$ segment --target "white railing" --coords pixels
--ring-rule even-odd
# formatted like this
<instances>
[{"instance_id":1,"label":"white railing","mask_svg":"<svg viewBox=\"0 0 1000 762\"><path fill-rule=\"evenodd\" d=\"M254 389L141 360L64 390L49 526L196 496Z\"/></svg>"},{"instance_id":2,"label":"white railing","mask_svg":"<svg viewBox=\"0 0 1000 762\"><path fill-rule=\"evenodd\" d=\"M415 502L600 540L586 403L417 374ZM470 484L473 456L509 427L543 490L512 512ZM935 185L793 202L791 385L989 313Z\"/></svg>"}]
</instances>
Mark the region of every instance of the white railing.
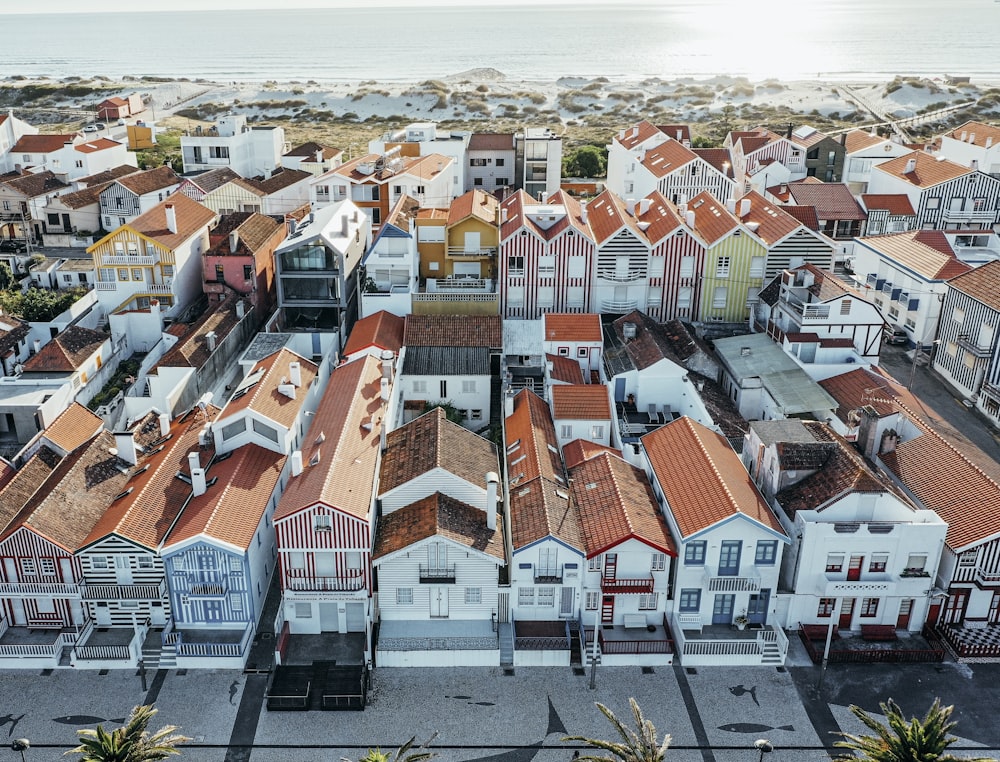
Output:
<instances>
[{"instance_id":1,"label":"white railing","mask_svg":"<svg viewBox=\"0 0 1000 762\"><path fill-rule=\"evenodd\" d=\"M101 645L99 646L76 646L75 651L77 661L94 661L127 660L131 659L132 651L130 645Z\"/></svg>"},{"instance_id":2,"label":"white railing","mask_svg":"<svg viewBox=\"0 0 1000 762\"><path fill-rule=\"evenodd\" d=\"M449 256L487 257L495 256L497 252L497 248L493 247L482 247L472 250L468 250L461 246L456 247L448 247L447 252Z\"/></svg>"},{"instance_id":3,"label":"white railing","mask_svg":"<svg viewBox=\"0 0 1000 762\"><path fill-rule=\"evenodd\" d=\"M61 639L57 639L53 644L18 644L0 645L0 657L8 656L21 657L35 656L54 657L61 648Z\"/></svg>"},{"instance_id":4,"label":"white railing","mask_svg":"<svg viewBox=\"0 0 1000 762\"><path fill-rule=\"evenodd\" d=\"M787 655L789 644L788 638L784 631L779 627L770 627L759 632L757 637L762 643L773 642L777 644L780 653L783 660Z\"/></svg>"},{"instance_id":5,"label":"white railing","mask_svg":"<svg viewBox=\"0 0 1000 762\"><path fill-rule=\"evenodd\" d=\"M430 293L415 293L411 295L413 302L490 302L497 301L498 297L495 293L472 292L458 293L452 293L432 292Z\"/></svg>"},{"instance_id":6,"label":"white railing","mask_svg":"<svg viewBox=\"0 0 1000 762\"><path fill-rule=\"evenodd\" d=\"M117 283L115 282L99 281L95 283L95 290L100 291L113 291L117 290Z\"/></svg>"},{"instance_id":7,"label":"white railing","mask_svg":"<svg viewBox=\"0 0 1000 762\"><path fill-rule=\"evenodd\" d=\"M706 566L705 574L708 590L712 592L745 592L758 593L761 588L761 578L756 569L751 569L749 574L735 576L712 574Z\"/></svg>"},{"instance_id":8,"label":"white railing","mask_svg":"<svg viewBox=\"0 0 1000 762\"><path fill-rule=\"evenodd\" d=\"M625 273L620 273L599 269L597 273L598 278L609 281L616 282L627 282L645 279L646 275L642 270L629 271Z\"/></svg>"},{"instance_id":9,"label":"white railing","mask_svg":"<svg viewBox=\"0 0 1000 762\"><path fill-rule=\"evenodd\" d=\"M74 597L79 595L79 587L74 584L50 583L0 583L0 595L6 595L18 597L24 596L29 597L49 595L64 597Z\"/></svg>"},{"instance_id":10,"label":"white railing","mask_svg":"<svg viewBox=\"0 0 1000 762\"><path fill-rule=\"evenodd\" d=\"M165 580L158 584L134 584L126 585L112 584L92 585L86 584L81 586L81 595L84 600L160 600L165 594Z\"/></svg>"},{"instance_id":11,"label":"white railing","mask_svg":"<svg viewBox=\"0 0 1000 762\"><path fill-rule=\"evenodd\" d=\"M185 642L182 635L177 644L177 656L210 657L242 657L249 642L253 629L248 625L239 643L193 643Z\"/></svg>"},{"instance_id":12,"label":"white railing","mask_svg":"<svg viewBox=\"0 0 1000 762\"><path fill-rule=\"evenodd\" d=\"M675 612L669 616L677 653L681 655L681 663L685 663L685 658L702 663L701 659L707 657L720 664L762 664L766 643L776 643L782 660L786 657L788 649L788 638L780 628L768 626L757 632L755 639L750 637L727 639L703 638L689 638L684 635L683 623Z\"/></svg>"},{"instance_id":13,"label":"white railing","mask_svg":"<svg viewBox=\"0 0 1000 762\"><path fill-rule=\"evenodd\" d=\"M428 292L451 290L463 290L494 291L494 283L492 279L474 278L463 278L427 279L427 283L426 288Z\"/></svg>"},{"instance_id":14,"label":"white railing","mask_svg":"<svg viewBox=\"0 0 1000 762\"><path fill-rule=\"evenodd\" d=\"M140 289L140 293L163 294L173 294L173 289L172 285L166 284L144 284Z\"/></svg>"},{"instance_id":15,"label":"white railing","mask_svg":"<svg viewBox=\"0 0 1000 762\"><path fill-rule=\"evenodd\" d=\"M114 255L100 258L101 266L154 266L157 262L157 257L146 255L122 256Z\"/></svg>"},{"instance_id":16,"label":"white railing","mask_svg":"<svg viewBox=\"0 0 1000 762\"><path fill-rule=\"evenodd\" d=\"M620 301L610 300L606 300L602 302L602 311L614 313L626 313L638 308L638 299Z\"/></svg>"}]
</instances>

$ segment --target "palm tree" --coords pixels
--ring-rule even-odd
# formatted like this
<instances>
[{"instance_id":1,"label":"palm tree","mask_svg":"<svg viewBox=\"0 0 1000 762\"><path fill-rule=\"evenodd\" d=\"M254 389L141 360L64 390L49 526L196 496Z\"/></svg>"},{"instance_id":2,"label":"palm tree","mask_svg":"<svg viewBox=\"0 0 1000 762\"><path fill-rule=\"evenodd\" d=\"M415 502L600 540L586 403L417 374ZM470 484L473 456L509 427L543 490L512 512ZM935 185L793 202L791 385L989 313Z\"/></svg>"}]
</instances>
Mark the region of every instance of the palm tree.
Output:
<instances>
[{"instance_id":1,"label":"palm tree","mask_svg":"<svg viewBox=\"0 0 1000 762\"><path fill-rule=\"evenodd\" d=\"M437 756L435 752L424 750L434 739L438 733L434 733L425 743L420 745L416 750L410 753L416 741L416 736L411 737L408 741L397 749L392 755L377 748L369 748L365 756L361 758L358 762L423 762ZM340 762L353 762L346 758L342 758Z\"/></svg>"},{"instance_id":2,"label":"palm tree","mask_svg":"<svg viewBox=\"0 0 1000 762\"><path fill-rule=\"evenodd\" d=\"M839 760L855 760L859 758L868 762L982 762L990 762L990 758L960 758L947 753L946 748L959 740L948 732L958 724L950 719L953 712L954 706L941 706L940 699L936 699L923 719L913 718L908 721L904 718L900 707L891 698L879 706L886 719L886 726L856 705L850 705L850 711L875 735L858 735L841 733L845 740L836 742L835 746L851 750L854 754L841 756Z\"/></svg>"},{"instance_id":3,"label":"palm tree","mask_svg":"<svg viewBox=\"0 0 1000 762\"><path fill-rule=\"evenodd\" d=\"M83 729L76 731L80 737L80 745L65 754L82 754L82 762L154 762L180 753L176 746L191 739L175 733L177 726L168 725L151 734L147 731L148 723L159 710L147 705L141 705L133 708L124 726L108 732L100 724L94 729Z\"/></svg>"},{"instance_id":4,"label":"palm tree","mask_svg":"<svg viewBox=\"0 0 1000 762\"><path fill-rule=\"evenodd\" d=\"M585 743L606 753L601 755L585 755L577 758L582 762L662 762L671 741L669 734L658 740L657 732L653 723L645 718L635 698L630 698L629 702L632 712L636 729L632 730L607 707L599 702L595 705L614 727L622 741L618 742L607 741L579 736L563 737L562 741L567 742L576 741Z\"/></svg>"}]
</instances>

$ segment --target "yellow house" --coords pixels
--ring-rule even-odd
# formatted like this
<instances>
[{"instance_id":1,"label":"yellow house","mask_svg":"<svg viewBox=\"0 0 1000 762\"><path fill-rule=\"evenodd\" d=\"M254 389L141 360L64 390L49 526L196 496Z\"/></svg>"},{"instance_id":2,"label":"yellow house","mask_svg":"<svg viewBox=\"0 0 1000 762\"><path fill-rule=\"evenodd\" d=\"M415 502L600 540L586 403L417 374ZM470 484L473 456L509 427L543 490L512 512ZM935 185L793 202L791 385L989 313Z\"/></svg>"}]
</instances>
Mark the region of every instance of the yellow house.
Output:
<instances>
[{"instance_id":1,"label":"yellow house","mask_svg":"<svg viewBox=\"0 0 1000 762\"><path fill-rule=\"evenodd\" d=\"M419 273L421 280L429 278L433 279L446 277L446 229L449 211L445 209L431 208L422 208L417 211L415 221L417 240L417 246L420 260Z\"/></svg>"},{"instance_id":2,"label":"yellow house","mask_svg":"<svg viewBox=\"0 0 1000 762\"><path fill-rule=\"evenodd\" d=\"M693 212L696 232L707 244L704 263L699 320L706 322L740 323L749 320L751 300L755 302L762 286L766 266L767 250L764 244L724 205L706 191L690 200L686 211Z\"/></svg>"},{"instance_id":3,"label":"yellow house","mask_svg":"<svg viewBox=\"0 0 1000 762\"><path fill-rule=\"evenodd\" d=\"M450 207L447 221L444 277L454 279L486 279L495 280L497 276L497 256L499 241L499 202L495 197L480 190L474 189L453 200Z\"/></svg>"}]
</instances>

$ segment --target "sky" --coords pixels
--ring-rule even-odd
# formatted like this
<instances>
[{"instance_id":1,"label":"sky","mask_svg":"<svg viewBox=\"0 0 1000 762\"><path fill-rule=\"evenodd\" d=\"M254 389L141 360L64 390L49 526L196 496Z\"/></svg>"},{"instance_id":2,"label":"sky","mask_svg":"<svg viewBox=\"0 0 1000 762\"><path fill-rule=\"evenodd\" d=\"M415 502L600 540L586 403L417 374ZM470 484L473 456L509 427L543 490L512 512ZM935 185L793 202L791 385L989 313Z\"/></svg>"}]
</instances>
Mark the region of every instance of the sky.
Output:
<instances>
[{"instance_id":1,"label":"sky","mask_svg":"<svg viewBox=\"0 0 1000 762\"><path fill-rule=\"evenodd\" d=\"M141 3L130 4L127 10L131 12L145 11L240 10L311 8L349 8L392 7L418 5L440 7L478 5L506 5L528 3L529 0L472 0L422 0L418 3L399 0L289 0L279 3L274 0L147 0ZM39 4L22 3L11 0L0 0L0 13L46 13L115 12L123 9L110 2L104 7L88 4L82 8L78 0L46 0ZM609 0L542 0L532 5L561 5L604 4ZM655 0L629 0L635 5Z\"/></svg>"}]
</instances>

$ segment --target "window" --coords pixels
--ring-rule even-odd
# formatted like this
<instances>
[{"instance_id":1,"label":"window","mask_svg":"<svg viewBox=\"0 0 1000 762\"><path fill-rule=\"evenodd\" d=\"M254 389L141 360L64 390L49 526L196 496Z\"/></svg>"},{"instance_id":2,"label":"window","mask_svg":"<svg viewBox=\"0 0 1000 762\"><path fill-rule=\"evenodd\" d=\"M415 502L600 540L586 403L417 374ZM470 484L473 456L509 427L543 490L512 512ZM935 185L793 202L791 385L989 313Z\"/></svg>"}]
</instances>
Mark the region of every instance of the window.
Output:
<instances>
[{"instance_id":1,"label":"window","mask_svg":"<svg viewBox=\"0 0 1000 762\"><path fill-rule=\"evenodd\" d=\"M639 610L655 610L657 607L657 602L658 594L654 593L650 594L639 594L638 606Z\"/></svg>"},{"instance_id":2,"label":"window","mask_svg":"<svg viewBox=\"0 0 1000 762\"><path fill-rule=\"evenodd\" d=\"M955 307L953 310L952 319L955 322L961 324L964 322L965 314L965 310L959 307Z\"/></svg>"},{"instance_id":3,"label":"window","mask_svg":"<svg viewBox=\"0 0 1000 762\"><path fill-rule=\"evenodd\" d=\"M381 223L381 211L378 207L370 209L372 221L373 225L377 225Z\"/></svg>"},{"instance_id":4,"label":"window","mask_svg":"<svg viewBox=\"0 0 1000 762\"><path fill-rule=\"evenodd\" d=\"M518 606L534 606L534 599L535 591L533 587L522 587L518 589Z\"/></svg>"},{"instance_id":5,"label":"window","mask_svg":"<svg viewBox=\"0 0 1000 762\"><path fill-rule=\"evenodd\" d=\"M117 271L119 281L129 281L129 272L128 268L119 268Z\"/></svg>"},{"instance_id":6,"label":"window","mask_svg":"<svg viewBox=\"0 0 1000 762\"><path fill-rule=\"evenodd\" d=\"M495 161L495 166L500 167L505 166L505 159L503 158L497 158Z\"/></svg>"},{"instance_id":7,"label":"window","mask_svg":"<svg viewBox=\"0 0 1000 762\"><path fill-rule=\"evenodd\" d=\"M538 257L538 275L554 275L555 269L555 257L551 255L546 255Z\"/></svg>"},{"instance_id":8,"label":"window","mask_svg":"<svg viewBox=\"0 0 1000 762\"><path fill-rule=\"evenodd\" d=\"M651 571L665 571L666 555L663 553L653 553L651 559Z\"/></svg>"},{"instance_id":9,"label":"window","mask_svg":"<svg viewBox=\"0 0 1000 762\"><path fill-rule=\"evenodd\" d=\"M688 543L685 547L685 554L684 561L685 565L704 565L705 561L706 541L694 541Z\"/></svg>"},{"instance_id":10,"label":"window","mask_svg":"<svg viewBox=\"0 0 1000 762\"><path fill-rule=\"evenodd\" d=\"M523 276L524 272L525 264L523 256L509 256L507 260L508 266L508 273L513 276Z\"/></svg>"},{"instance_id":11,"label":"window","mask_svg":"<svg viewBox=\"0 0 1000 762\"><path fill-rule=\"evenodd\" d=\"M508 181L507 177L498 176L495 180L495 185L498 187L502 187L508 185Z\"/></svg>"},{"instance_id":12,"label":"window","mask_svg":"<svg viewBox=\"0 0 1000 762\"><path fill-rule=\"evenodd\" d=\"M483 409L471 409L469 412L469 418L474 421L478 421L483 419Z\"/></svg>"},{"instance_id":13,"label":"window","mask_svg":"<svg viewBox=\"0 0 1000 762\"><path fill-rule=\"evenodd\" d=\"M243 599L241 593L230 593L230 606L233 613L243 613Z\"/></svg>"},{"instance_id":14,"label":"window","mask_svg":"<svg viewBox=\"0 0 1000 762\"><path fill-rule=\"evenodd\" d=\"M712 307L716 309L725 308L727 301L727 288L723 286L715 287L713 294L713 302Z\"/></svg>"},{"instance_id":15,"label":"window","mask_svg":"<svg viewBox=\"0 0 1000 762\"><path fill-rule=\"evenodd\" d=\"M478 187L483 185L483 178L478 177L473 179L473 184Z\"/></svg>"},{"instance_id":16,"label":"window","mask_svg":"<svg viewBox=\"0 0 1000 762\"><path fill-rule=\"evenodd\" d=\"M691 589L681 589L678 601L678 610L682 612L698 612L700 609L700 602L701 590L696 588Z\"/></svg>"},{"instance_id":17,"label":"window","mask_svg":"<svg viewBox=\"0 0 1000 762\"><path fill-rule=\"evenodd\" d=\"M843 572L844 554L829 554L827 558L825 571L828 573L838 573Z\"/></svg>"},{"instance_id":18,"label":"window","mask_svg":"<svg viewBox=\"0 0 1000 762\"><path fill-rule=\"evenodd\" d=\"M553 607L555 602L554 589L553 587L539 587L537 593L537 605L540 607Z\"/></svg>"},{"instance_id":19,"label":"window","mask_svg":"<svg viewBox=\"0 0 1000 762\"><path fill-rule=\"evenodd\" d=\"M35 576L37 572L35 561L33 558L21 558L20 561L21 574L28 576Z\"/></svg>"},{"instance_id":20,"label":"window","mask_svg":"<svg viewBox=\"0 0 1000 762\"><path fill-rule=\"evenodd\" d=\"M888 554L881 553L877 553L872 555L869 565L869 572L878 573L882 573L886 571L888 560Z\"/></svg>"},{"instance_id":21,"label":"window","mask_svg":"<svg viewBox=\"0 0 1000 762\"><path fill-rule=\"evenodd\" d=\"M716 269L716 277L721 278L728 278L730 271L730 264L731 258L727 256L723 256L718 258Z\"/></svg>"},{"instance_id":22,"label":"window","mask_svg":"<svg viewBox=\"0 0 1000 762\"><path fill-rule=\"evenodd\" d=\"M332 529L331 516L324 514L314 516L314 529L317 531L331 531Z\"/></svg>"},{"instance_id":23,"label":"window","mask_svg":"<svg viewBox=\"0 0 1000 762\"><path fill-rule=\"evenodd\" d=\"M924 572L926 570L927 554L909 554L904 571L912 574Z\"/></svg>"},{"instance_id":24,"label":"window","mask_svg":"<svg viewBox=\"0 0 1000 762\"><path fill-rule=\"evenodd\" d=\"M462 394L472 394L476 393L476 380L462 380Z\"/></svg>"},{"instance_id":25,"label":"window","mask_svg":"<svg viewBox=\"0 0 1000 762\"><path fill-rule=\"evenodd\" d=\"M147 555L143 555L138 557L137 562L137 567L140 569L153 569L153 560L151 556Z\"/></svg>"},{"instance_id":26,"label":"window","mask_svg":"<svg viewBox=\"0 0 1000 762\"><path fill-rule=\"evenodd\" d=\"M447 398L447 379L442 379L439 384L440 396L442 399Z\"/></svg>"},{"instance_id":27,"label":"window","mask_svg":"<svg viewBox=\"0 0 1000 762\"><path fill-rule=\"evenodd\" d=\"M752 256L750 265L749 276L753 278L762 278L765 273L765 266L766 258L762 256Z\"/></svg>"},{"instance_id":28,"label":"window","mask_svg":"<svg viewBox=\"0 0 1000 762\"><path fill-rule=\"evenodd\" d=\"M253 265L243 265L243 276L245 281L250 281L253 277Z\"/></svg>"},{"instance_id":29,"label":"window","mask_svg":"<svg viewBox=\"0 0 1000 762\"><path fill-rule=\"evenodd\" d=\"M595 610L598 608L599 598L599 592L587 591L585 598L585 608L588 610Z\"/></svg>"},{"instance_id":30,"label":"window","mask_svg":"<svg viewBox=\"0 0 1000 762\"><path fill-rule=\"evenodd\" d=\"M477 167L483 167L487 166L487 160L484 158L470 158L469 162L470 166Z\"/></svg>"},{"instance_id":31,"label":"window","mask_svg":"<svg viewBox=\"0 0 1000 762\"><path fill-rule=\"evenodd\" d=\"M312 618L312 607L311 603L305 602L297 602L294 604L295 608L295 619L308 619Z\"/></svg>"},{"instance_id":32,"label":"window","mask_svg":"<svg viewBox=\"0 0 1000 762\"><path fill-rule=\"evenodd\" d=\"M928 199L926 208L930 210L938 209L940 206L940 197L932 197Z\"/></svg>"},{"instance_id":33,"label":"window","mask_svg":"<svg viewBox=\"0 0 1000 762\"><path fill-rule=\"evenodd\" d=\"M588 571L594 572L595 571L599 572L602 568L602 556L599 555L588 559Z\"/></svg>"},{"instance_id":34,"label":"window","mask_svg":"<svg viewBox=\"0 0 1000 762\"><path fill-rule=\"evenodd\" d=\"M963 567L968 568L976 566L977 553L974 549L973 551L966 551L960 555L958 563L959 567Z\"/></svg>"},{"instance_id":35,"label":"window","mask_svg":"<svg viewBox=\"0 0 1000 762\"><path fill-rule=\"evenodd\" d=\"M55 563L54 558L44 557L39 559L39 563L40 573L45 576L55 576Z\"/></svg>"},{"instance_id":36,"label":"window","mask_svg":"<svg viewBox=\"0 0 1000 762\"><path fill-rule=\"evenodd\" d=\"M140 281L144 280L142 268L134 268L131 270L132 280L135 281Z\"/></svg>"},{"instance_id":37,"label":"window","mask_svg":"<svg viewBox=\"0 0 1000 762\"><path fill-rule=\"evenodd\" d=\"M413 601L413 588L396 588L396 605L412 605Z\"/></svg>"},{"instance_id":38,"label":"window","mask_svg":"<svg viewBox=\"0 0 1000 762\"><path fill-rule=\"evenodd\" d=\"M523 307L524 303L524 287L520 286L513 286L507 289L507 302L509 307ZM524 275L523 271L517 274L520 275Z\"/></svg>"},{"instance_id":39,"label":"window","mask_svg":"<svg viewBox=\"0 0 1000 762\"><path fill-rule=\"evenodd\" d=\"M279 436L278 431L274 428L254 419L252 426L254 431L264 437L274 442L279 442Z\"/></svg>"},{"instance_id":40,"label":"window","mask_svg":"<svg viewBox=\"0 0 1000 762\"><path fill-rule=\"evenodd\" d=\"M879 598L864 598L861 605L860 616L863 617L876 617L878 612Z\"/></svg>"},{"instance_id":41,"label":"window","mask_svg":"<svg viewBox=\"0 0 1000 762\"><path fill-rule=\"evenodd\" d=\"M482 589L479 587L466 587L464 593L464 600L466 605L479 605L482 601Z\"/></svg>"},{"instance_id":42,"label":"window","mask_svg":"<svg viewBox=\"0 0 1000 762\"><path fill-rule=\"evenodd\" d=\"M694 256L683 256L681 259L679 275L682 278L691 278L694 274Z\"/></svg>"},{"instance_id":43,"label":"window","mask_svg":"<svg viewBox=\"0 0 1000 762\"><path fill-rule=\"evenodd\" d=\"M573 429L572 425L566 424L560 425L560 438L566 440L571 439L573 435Z\"/></svg>"},{"instance_id":44,"label":"window","mask_svg":"<svg viewBox=\"0 0 1000 762\"><path fill-rule=\"evenodd\" d=\"M223 441L228 440L246 431L246 418L242 418L221 428Z\"/></svg>"},{"instance_id":45,"label":"window","mask_svg":"<svg viewBox=\"0 0 1000 762\"><path fill-rule=\"evenodd\" d=\"M755 565L774 565L776 560L777 540L769 540L767 541L758 541L756 546Z\"/></svg>"},{"instance_id":46,"label":"window","mask_svg":"<svg viewBox=\"0 0 1000 762\"><path fill-rule=\"evenodd\" d=\"M591 439L603 439L604 435L602 425L594 425L591 429Z\"/></svg>"},{"instance_id":47,"label":"window","mask_svg":"<svg viewBox=\"0 0 1000 762\"><path fill-rule=\"evenodd\" d=\"M835 606L836 598L820 598L817 613L817 617L822 618L827 618L831 617Z\"/></svg>"},{"instance_id":48,"label":"window","mask_svg":"<svg viewBox=\"0 0 1000 762\"><path fill-rule=\"evenodd\" d=\"M656 287L652 286L648 289L646 302L648 306L659 306L662 300L662 295L663 291L662 287Z\"/></svg>"},{"instance_id":49,"label":"window","mask_svg":"<svg viewBox=\"0 0 1000 762\"><path fill-rule=\"evenodd\" d=\"M692 305L692 299L693 289L690 287L680 287L678 290L677 305L678 309L689 309Z\"/></svg>"},{"instance_id":50,"label":"window","mask_svg":"<svg viewBox=\"0 0 1000 762\"><path fill-rule=\"evenodd\" d=\"M852 301L851 299L842 299L840 305L840 315L845 316L849 315L851 311Z\"/></svg>"},{"instance_id":51,"label":"window","mask_svg":"<svg viewBox=\"0 0 1000 762\"><path fill-rule=\"evenodd\" d=\"M104 570L109 568L109 559L105 556L96 556L92 558L91 568L95 570ZM175 561L175 568L183 570L183 561L182 557L178 559L182 562L178 567Z\"/></svg>"}]
</instances>

